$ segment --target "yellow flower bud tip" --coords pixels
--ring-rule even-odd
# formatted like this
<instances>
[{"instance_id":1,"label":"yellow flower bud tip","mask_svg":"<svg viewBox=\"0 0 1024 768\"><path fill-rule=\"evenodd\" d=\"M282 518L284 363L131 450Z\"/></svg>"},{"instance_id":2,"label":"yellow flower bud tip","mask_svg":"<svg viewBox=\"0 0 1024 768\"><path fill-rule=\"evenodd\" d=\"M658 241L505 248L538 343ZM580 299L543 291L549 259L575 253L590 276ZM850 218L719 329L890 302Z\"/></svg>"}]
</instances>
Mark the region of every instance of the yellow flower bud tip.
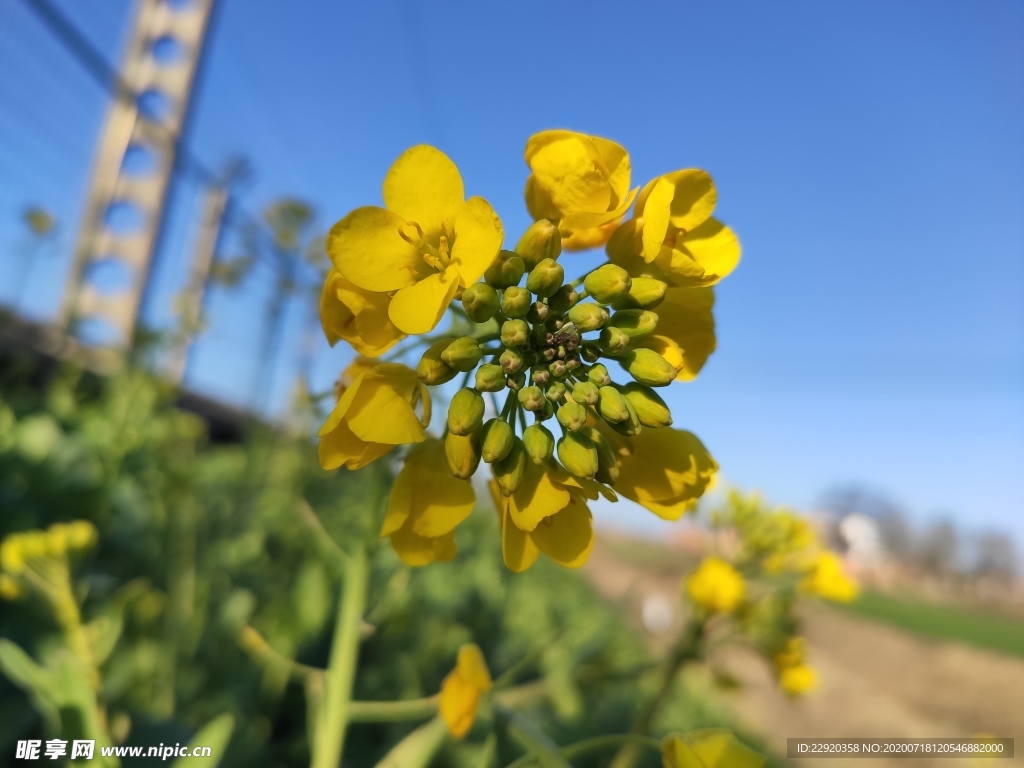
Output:
<instances>
[{"instance_id":1,"label":"yellow flower bud tip","mask_svg":"<svg viewBox=\"0 0 1024 768\"><path fill-rule=\"evenodd\" d=\"M498 392L505 388L506 384L506 375L504 370L500 365L492 364L486 364L479 367L475 375L475 387L478 391L485 392Z\"/></svg>"},{"instance_id":2,"label":"yellow flower bud tip","mask_svg":"<svg viewBox=\"0 0 1024 768\"><path fill-rule=\"evenodd\" d=\"M779 675L779 684L784 693L793 698L802 696L817 688L818 678L814 668L804 664L795 665L782 670Z\"/></svg>"},{"instance_id":3,"label":"yellow flower bud tip","mask_svg":"<svg viewBox=\"0 0 1024 768\"><path fill-rule=\"evenodd\" d=\"M485 282L496 288L506 288L518 285L524 274L526 268L523 259L513 251L501 250L484 275Z\"/></svg>"},{"instance_id":4,"label":"yellow flower bud tip","mask_svg":"<svg viewBox=\"0 0 1024 768\"><path fill-rule=\"evenodd\" d=\"M566 387L562 382L554 381L548 387L545 392L545 397L553 403L558 403L565 397Z\"/></svg>"},{"instance_id":5,"label":"yellow flower bud tip","mask_svg":"<svg viewBox=\"0 0 1024 768\"><path fill-rule=\"evenodd\" d=\"M482 653L474 643L460 647L456 666L443 682L439 698L439 710L449 730L454 737L460 739L464 737L472 727L479 704L481 695L492 687L492 680Z\"/></svg>"},{"instance_id":6,"label":"yellow flower bud tip","mask_svg":"<svg viewBox=\"0 0 1024 768\"><path fill-rule=\"evenodd\" d=\"M527 454L522 440L516 437L508 454L505 458L492 464L493 475L501 493L505 496L510 496L517 491L522 483L526 470Z\"/></svg>"},{"instance_id":7,"label":"yellow flower bud tip","mask_svg":"<svg viewBox=\"0 0 1024 768\"><path fill-rule=\"evenodd\" d=\"M668 285L664 282L655 278L643 277L633 277L630 291L612 303L613 308L618 310L631 309L652 309L660 304L664 300Z\"/></svg>"},{"instance_id":8,"label":"yellow flower bud tip","mask_svg":"<svg viewBox=\"0 0 1024 768\"><path fill-rule=\"evenodd\" d=\"M598 457L597 450L592 440L580 433L569 431L557 442L557 449L559 461L574 476L585 479L594 479L598 469Z\"/></svg>"},{"instance_id":9,"label":"yellow flower bud tip","mask_svg":"<svg viewBox=\"0 0 1024 768\"><path fill-rule=\"evenodd\" d=\"M513 286L504 290L501 300L501 308L502 312L506 317L514 319L524 318L529 314L532 304L532 296L528 289Z\"/></svg>"},{"instance_id":10,"label":"yellow flower bud tip","mask_svg":"<svg viewBox=\"0 0 1024 768\"><path fill-rule=\"evenodd\" d=\"M609 304L625 295L630 291L632 280L627 271L621 267L613 264L605 264L587 275L584 281L584 288L595 300L603 304Z\"/></svg>"},{"instance_id":11,"label":"yellow flower bud tip","mask_svg":"<svg viewBox=\"0 0 1024 768\"><path fill-rule=\"evenodd\" d=\"M485 406L482 396L472 388L462 388L452 399L448 413L448 427L450 432L460 436L466 436L479 429L482 425L482 420Z\"/></svg>"},{"instance_id":12,"label":"yellow flower bud tip","mask_svg":"<svg viewBox=\"0 0 1024 768\"><path fill-rule=\"evenodd\" d=\"M600 337L600 344L602 348L610 354L616 354L621 352L627 348L630 342L630 337L622 329L615 327L605 327L602 331Z\"/></svg>"},{"instance_id":13,"label":"yellow flower bud tip","mask_svg":"<svg viewBox=\"0 0 1024 768\"><path fill-rule=\"evenodd\" d=\"M16 575L21 573L25 567L25 558L22 543L22 537L18 534L12 534L5 538L0 545L0 569L9 574Z\"/></svg>"},{"instance_id":14,"label":"yellow flower bud tip","mask_svg":"<svg viewBox=\"0 0 1024 768\"><path fill-rule=\"evenodd\" d=\"M731 612L742 602L745 591L745 583L743 578L731 564L717 557L712 556L706 558L686 582L686 589L691 599L699 606L712 613L724 613Z\"/></svg>"},{"instance_id":15,"label":"yellow flower bud tip","mask_svg":"<svg viewBox=\"0 0 1024 768\"><path fill-rule=\"evenodd\" d=\"M528 269L532 269L536 264L545 259L557 260L562 250L561 235L556 226L550 221L546 219L541 219L529 227L520 239L515 248L515 252L522 257Z\"/></svg>"},{"instance_id":16,"label":"yellow flower bud tip","mask_svg":"<svg viewBox=\"0 0 1024 768\"><path fill-rule=\"evenodd\" d=\"M598 386L603 386L611 384L612 381L606 367L602 364L595 364L588 372L588 381Z\"/></svg>"},{"instance_id":17,"label":"yellow flower bud tip","mask_svg":"<svg viewBox=\"0 0 1024 768\"><path fill-rule=\"evenodd\" d=\"M484 424L481 441L481 453L483 460L487 463L491 463L505 459L511 450L515 440L515 435L513 429L505 420L493 418Z\"/></svg>"},{"instance_id":18,"label":"yellow flower bud tip","mask_svg":"<svg viewBox=\"0 0 1024 768\"><path fill-rule=\"evenodd\" d=\"M416 368L417 377L425 384L432 386L443 384L453 379L459 373L442 360L442 355L451 343L452 339L444 339L433 344L424 352Z\"/></svg>"},{"instance_id":19,"label":"yellow flower bud tip","mask_svg":"<svg viewBox=\"0 0 1024 768\"><path fill-rule=\"evenodd\" d=\"M566 402L560 406L556 412L556 416L559 423L567 429L574 432L579 430L585 425L587 418L587 412L582 406L574 402Z\"/></svg>"},{"instance_id":20,"label":"yellow flower bud tip","mask_svg":"<svg viewBox=\"0 0 1024 768\"><path fill-rule=\"evenodd\" d=\"M552 297L561 287L564 279L564 270L561 265L551 259L547 258L542 260L533 267L527 278L527 289L542 298Z\"/></svg>"},{"instance_id":21,"label":"yellow flower bud tip","mask_svg":"<svg viewBox=\"0 0 1024 768\"><path fill-rule=\"evenodd\" d=\"M579 331L584 333L600 329L608 321L609 316L606 310L596 304L587 302L573 306L568 312L569 320L576 326Z\"/></svg>"},{"instance_id":22,"label":"yellow flower bud tip","mask_svg":"<svg viewBox=\"0 0 1024 768\"><path fill-rule=\"evenodd\" d=\"M629 413L625 397L613 386L605 386L598 389L598 411L605 420L611 423L616 423L621 422L629 418Z\"/></svg>"},{"instance_id":23,"label":"yellow flower bud tip","mask_svg":"<svg viewBox=\"0 0 1024 768\"><path fill-rule=\"evenodd\" d=\"M672 422L671 412L664 400L650 388L639 383L631 382L620 388L621 392L634 408L640 423L644 426L655 428L671 426Z\"/></svg>"},{"instance_id":24,"label":"yellow flower bud tip","mask_svg":"<svg viewBox=\"0 0 1024 768\"><path fill-rule=\"evenodd\" d=\"M518 391L517 396L520 404L528 411L534 412L542 409L545 399L542 391L538 386L533 385L522 388Z\"/></svg>"},{"instance_id":25,"label":"yellow flower bud tip","mask_svg":"<svg viewBox=\"0 0 1024 768\"><path fill-rule=\"evenodd\" d=\"M470 319L477 323L483 323L492 318L499 308L499 298L495 289L486 283L476 283L466 288L461 297L463 307Z\"/></svg>"},{"instance_id":26,"label":"yellow flower bud tip","mask_svg":"<svg viewBox=\"0 0 1024 768\"><path fill-rule=\"evenodd\" d=\"M639 338L655 331L659 318L657 314L649 310L636 310L618 310L609 321L609 325L622 331L631 339Z\"/></svg>"},{"instance_id":27,"label":"yellow flower bud tip","mask_svg":"<svg viewBox=\"0 0 1024 768\"><path fill-rule=\"evenodd\" d=\"M535 423L524 430L522 439L527 453L532 461L536 464L542 464L553 456L555 442L552 433L540 423Z\"/></svg>"},{"instance_id":28,"label":"yellow flower bud tip","mask_svg":"<svg viewBox=\"0 0 1024 768\"><path fill-rule=\"evenodd\" d=\"M445 438L445 454L449 469L452 475L461 479L469 479L477 470L481 457L481 444L479 432L474 432L468 435L462 436L449 432Z\"/></svg>"},{"instance_id":29,"label":"yellow flower bud tip","mask_svg":"<svg viewBox=\"0 0 1024 768\"><path fill-rule=\"evenodd\" d=\"M507 347L514 347L523 346L528 343L530 334L530 328L526 321L519 319L507 320L502 324L500 339L502 344Z\"/></svg>"},{"instance_id":30,"label":"yellow flower bud tip","mask_svg":"<svg viewBox=\"0 0 1024 768\"><path fill-rule=\"evenodd\" d=\"M523 368L524 360L521 354L515 350L506 348L499 357L499 363L501 368L508 374L516 374Z\"/></svg>"},{"instance_id":31,"label":"yellow flower bud tip","mask_svg":"<svg viewBox=\"0 0 1024 768\"><path fill-rule=\"evenodd\" d=\"M621 362L633 378L639 383L654 387L666 386L675 380L678 370L654 351L644 348L638 348L630 351Z\"/></svg>"},{"instance_id":32,"label":"yellow flower bud tip","mask_svg":"<svg viewBox=\"0 0 1024 768\"><path fill-rule=\"evenodd\" d=\"M465 372L473 370L479 362L483 354L479 344L476 340L467 336L456 339L449 344L441 354L441 358L444 363L456 371Z\"/></svg>"}]
</instances>

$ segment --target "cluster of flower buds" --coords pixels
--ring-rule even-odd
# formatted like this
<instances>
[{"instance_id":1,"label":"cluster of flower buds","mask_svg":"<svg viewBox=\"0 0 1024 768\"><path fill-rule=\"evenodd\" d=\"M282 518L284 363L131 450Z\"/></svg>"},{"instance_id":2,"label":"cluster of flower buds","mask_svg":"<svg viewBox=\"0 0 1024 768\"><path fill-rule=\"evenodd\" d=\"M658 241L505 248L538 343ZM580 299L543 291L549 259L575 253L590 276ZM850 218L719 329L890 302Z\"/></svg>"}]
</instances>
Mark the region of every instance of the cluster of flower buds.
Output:
<instances>
[{"instance_id":1,"label":"cluster of flower buds","mask_svg":"<svg viewBox=\"0 0 1024 768\"><path fill-rule=\"evenodd\" d=\"M65 563L68 557L79 554L93 547L98 539L95 527L87 521L78 520L67 523L55 523L45 530L34 530L10 534L0 544L0 597L11 600L19 598L24 592L26 571L37 571L45 578L47 574L47 565Z\"/></svg>"}]
</instances>

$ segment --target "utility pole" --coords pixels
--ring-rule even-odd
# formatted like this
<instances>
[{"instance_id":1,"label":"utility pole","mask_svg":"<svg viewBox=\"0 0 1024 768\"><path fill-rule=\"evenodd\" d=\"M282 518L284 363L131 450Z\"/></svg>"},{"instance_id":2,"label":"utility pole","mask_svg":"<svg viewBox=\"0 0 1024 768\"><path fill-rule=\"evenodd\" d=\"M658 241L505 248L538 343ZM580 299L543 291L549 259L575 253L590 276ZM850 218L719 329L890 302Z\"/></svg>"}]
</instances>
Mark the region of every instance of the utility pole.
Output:
<instances>
[{"instance_id":1,"label":"utility pole","mask_svg":"<svg viewBox=\"0 0 1024 768\"><path fill-rule=\"evenodd\" d=\"M215 0L194 0L180 8L166 0L137 0L134 24L118 83L118 97L111 103L97 147L93 170L61 309L60 324L65 329L80 320L97 318L108 322L116 334L112 346L122 352L130 348L164 214L166 200L199 63ZM102 293L90 282L92 266L107 260L120 264L127 278L115 291ZM134 220L134 229L115 229L108 220L115 205ZM124 161L129 152L142 167L126 168Z\"/></svg>"}]
</instances>

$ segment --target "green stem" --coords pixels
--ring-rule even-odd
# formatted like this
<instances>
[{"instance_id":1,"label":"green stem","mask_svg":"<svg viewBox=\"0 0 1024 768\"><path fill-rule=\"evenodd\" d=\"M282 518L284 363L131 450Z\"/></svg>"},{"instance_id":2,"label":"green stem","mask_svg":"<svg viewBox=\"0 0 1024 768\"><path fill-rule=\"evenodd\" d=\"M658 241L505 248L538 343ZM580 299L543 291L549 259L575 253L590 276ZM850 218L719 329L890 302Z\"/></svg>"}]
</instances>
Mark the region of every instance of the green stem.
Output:
<instances>
[{"instance_id":1,"label":"green stem","mask_svg":"<svg viewBox=\"0 0 1024 768\"><path fill-rule=\"evenodd\" d=\"M358 656L362 619L365 607L368 579L368 561L365 545L359 543L344 566L344 581L331 649L329 665L324 676L323 703L319 713L319 724L313 750L311 768L337 768L341 760L345 736L351 713L351 696Z\"/></svg>"},{"instance_id":2,"label":"green stem","mask_svg":"<svg viewBox=\"0 0 1024 768\"><path fill-rule=\"evenodd\" d=\"M440 698L436 695L430 697L401 701L352 701L349 705L349 722L398 722L402 721L424 719L437 713Z\"/></svg>"},{"instance_id":3,"label":"green stem","mask_svg":"<svg viewBox=\"0 0 1024 768\"><path fill-rule=\"evenodd\" d=\"M619 746L625 743L630 743L649 748L655 751L660 751L660 742L654 738L637 734L617 734L590 738L568 745L560 750L561 755L567 759L571 759L588 752L599 751L610 747Z\"/></svg>"}]
</instances>

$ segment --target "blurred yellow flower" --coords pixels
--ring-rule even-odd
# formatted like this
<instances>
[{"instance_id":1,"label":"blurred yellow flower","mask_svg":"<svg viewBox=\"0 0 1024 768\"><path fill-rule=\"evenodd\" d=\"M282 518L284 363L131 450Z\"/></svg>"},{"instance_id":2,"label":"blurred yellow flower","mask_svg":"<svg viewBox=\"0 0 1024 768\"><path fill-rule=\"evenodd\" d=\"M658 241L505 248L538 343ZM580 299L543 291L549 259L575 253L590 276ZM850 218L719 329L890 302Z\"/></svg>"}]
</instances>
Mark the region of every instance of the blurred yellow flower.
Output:
<instances>
[{"instance_id":1,"label":"blurred yellow flower","mask_svg":"<svg viewBox=\"0 0 1024 768\"><path fill-rule=\"evenodd\" d=\"M660 176L647 184L637 197L633 217L616 230L607 245L608 258L632 272L642 268L643 263L658 268L651 276L664 277L670 284L680 287L710 286L718 282L736 267L740 259L740 244L733 231L711 216L718 196L710 176L702 170L684 169Z\"/></svg>"},{"instance_id":2,"label":"blurred yellow flower","mask_svg":"<svg viewBox=\"0 0 1024 768\"><path fill-rule=\"evenodd\" d=\"M678 372L676 381L690 381L694 379L716 347L715 324L712 310L714 303L714 293L712 288L668 288L664 300L653 309L659 318L655 333L637 340L636 344L654 350L667 360Z\"/></svg>"},{"instance_id":3,"label":"blurred yellow flower","mask_svg":"<svg viewBox=\"0 0 1024 768\"><path fill-rule=\"evenodd\" d=\"M385 455L397 445L423 442L425 435L424 429L430 422L430 398L426 389L418 380L413 370L398 363L381 363L362 373L346 388L320 431L319 459L324 469L333 469L344 466L350 469L358 469ZM416 414L415 406L422 400L422 418ZM356 365L365 365L357 360Z\"/></svg>"},{"instance_id":4,"label":"blurred yellow flower","mask_svg":"<svg viewBox=\"0 0 1024 768\"><path fill-rule=\"evenodd\" d=\"M391 300L389 293L373 292L360 288L346 279L335 269L331 269L325 282L320 303L320 314L323 330L330 345L334 346L340 339L346 341L360 354L371 358L380 356L405 336L389 319L388 311Z\"/></svg>"},{"instance_id":5,"label":"blurred yellow flower","mask_svg":"<svg viewBox=\"0 0 1024 768\"><path fill-rule=\"evenodd\" d=\"M857 597L859 590L857 584L847 573L841 559L836 553L828 551L819 552L800 584L802 590L828 600L839 602L849 602Z\"/></svg>"},{"instance_id":6,"label":"blurred yellow flower","mask_svg":"<svg viewBox=\"0 0 1024 768\"><path fill-rule=\"evenodd\" d=\"M452 735L460 739L466 735L472 726L478 709L481 695L492 688L491 676L480 648L475 644L466 644L459 649L456 666L445 678L441 687L439 706L440 712Z\"/></svg>"},{"instance_id":7,"label":"blurred yellow flower","mask_svg":"<svg viewBox=\"0 0 1024 768\"><path fill-rule=\"evenodd\" d=\"M616 492L638 503L664 519L677 520L686 512L691 510L713 481L718 465L697 437L690 432L667 427L650 429L646 428L631 437L625 437L606 429L601 430L615 450L620 472L615 483Z\"/></svg>"},{"instance_id":8,"label":"blurred yellow flower","mask_svg":"<svg viewBox=\"0 0 1024 768\"><path fill-rule=\"evenodd\" d=\"M766 758L741 742L729 730L710 728L690 732L685 734L670 734L664 737L661 744L663 768L762 768Z\"/></svg>"},{"instance_id":9,"label":"blurred yellow flower","mask_svg":"<svg viewBox=\"0 0 1024 768\"><path fill-rule=\"evenodd\" d=\"M515 572L525 571L534 563L542 552L559 564L573 569L586 563L594 543L592 517L586 502L586 498L596 498L596 484L578 480L552 461L538 466L531 461L526 463L522 485L507 498L492 479L489 485L501 522L503 556L506 567Z\"/></svg>"},{"instance_id":10,"label":"blurred yellow flower","mask_svg":"<svg viewBox=\"0 0 1024 768\"><path fill-rule=\"evenodd\" d=\"M21 590L16 580L6 574L0 574L0 599L11 601L19 599L21 595Z\"/></svg>"},{"instance_id":11,"label":"blurred yellow flower","mask_svg":"<svg viewBox=\"0 0 1024 768\"><path fill-rule=\"evenodd\" d=\"M813 668L805 664L799 664L782 669L779 674L779 686L789 697L798 697L806 694L816 688L818 681L817 674Z\"/></svg>"},{"instance_id":12,"label":"blurred yellow flower","mask_svg":"<svg viewBox=\"0 0 1024 768\"><path fill-rule=\"evenodd\" d=\"M686 581L686 590L692 600L698 605L711 612L729 612L736 608L742 600L745 592L744 579L732 565L717 557L711 556L704 559L698 568Z\"/></svg>"},{"instance_id":13,"label":"blurred yellow flower","mask_svg":"<svg viewBox=\"0 0 1024 768\"><path fill-rule=\"evenodd\" d=\"M451 561L457 552L454 529L469 516L475 504L475 493L469 481L453 477L448 470L442 440L430 437L411 449L390 493L381 538L390 537L393 549L408 566L420 566L439 561Z\"/></svg>"},{"instance_id":14,"label":"blurred yellow flower","mask_svg":"<svg viewBox=\"0 0 1024 768\"><path fill-rule=\"evenodd\" d=\"M797 636L789 638L784 649L778 652L773 656L772 660L777 669L782 669L800 665L805 659L805 642L804 638Z\"/></svg>"},{"instance_id":15,"label":"blurred yellow flower","mask_svg":"<svg viewBox=\"0 0 1024 768\"><path fill-rule=\"evenodd\" d=\"M534 220L547 219L558 225L563 234L562 247L571 250L580 250L605 244L636 196L636 190L629 191L631 170L629 155L623 147L610 140L566 130L548 130L532 135L526 144L525 159L531 170L525 189L526 206Z\"/></svg>"},{"instance_id":16,"label":"blurred yellow flower","mask_svg":"<svg viewBox=\"0 0 1024 768\"><path fill-rule=\"evenodd\" d=\"M358 208L334 225L327 238L326 248L337 270L354 285L371 292L396 292L389 303L388 316L397 329L410 334L426 333L435 327L460 287L465 287L479 280L499 252L503 238L502 224L489 203L479 196L465 200L463 182L455 163L434 147L419 144L404 152L390 168L383 184L384 208L372 206Z\"/></svg>"},{"instance_id":17,"label":"blurred yellow flower","mask_svg":"<svg viewBox=\"0 0 1024 768\"><path fill-rule=\"evenodd\" d=\"M11 534L6 537L0 545L0 569L10 574L15 575L20 573L24 570L25 564L25 559L23 549L21 545L23 534Z\"/></svg>"}]
</instances>

